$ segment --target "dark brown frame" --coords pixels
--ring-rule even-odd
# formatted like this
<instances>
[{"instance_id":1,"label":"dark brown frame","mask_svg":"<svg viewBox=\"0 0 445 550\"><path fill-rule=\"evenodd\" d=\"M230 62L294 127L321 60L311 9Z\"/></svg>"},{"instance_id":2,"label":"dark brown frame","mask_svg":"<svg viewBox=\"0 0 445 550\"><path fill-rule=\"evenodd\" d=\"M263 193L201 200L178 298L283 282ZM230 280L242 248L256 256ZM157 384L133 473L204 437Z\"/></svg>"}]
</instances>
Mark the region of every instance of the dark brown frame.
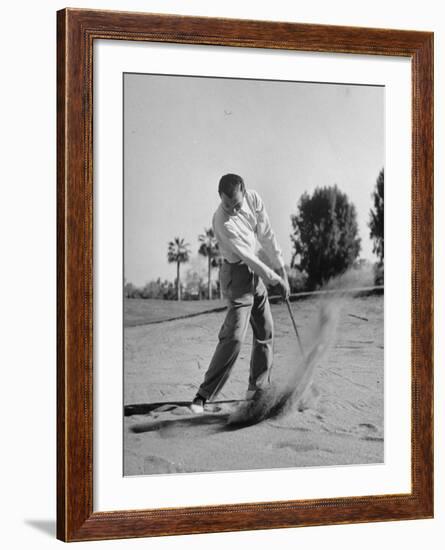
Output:
<instances>
[{"instance_id":1,"label":"dark brown frame","mask_svg":"<svg viewBox=\"0 0 445 550\"><path fill-rule=\"evenodd\" d=\"M58 210L57 233L58 270L57 487L57 537L63 541L89 540L290 527L300 526L426 518L433 517L433 33L412 31L316 25L71 9L57 12L57 140ZM383 495L196 507L105 512L93 512L93 232L92 96L93 42L97 39L148 41L229 46L410 57L412 64L412 407L412 492L407 494Z\"/></svg>"}]
</instances>

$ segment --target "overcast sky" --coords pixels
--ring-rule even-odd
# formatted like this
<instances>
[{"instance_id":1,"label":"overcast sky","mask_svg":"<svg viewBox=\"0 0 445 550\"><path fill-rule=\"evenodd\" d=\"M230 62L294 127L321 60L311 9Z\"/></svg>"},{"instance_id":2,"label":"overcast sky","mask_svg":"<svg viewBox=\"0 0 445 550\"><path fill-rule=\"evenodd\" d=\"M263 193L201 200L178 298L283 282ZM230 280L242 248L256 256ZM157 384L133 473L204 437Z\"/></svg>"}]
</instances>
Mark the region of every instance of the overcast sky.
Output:
<instances>
[{"instance_id":1,"label":"overcast sky","mask_svg":"<svg viewBox=\"0 0 445 550\"><path fill-rule=\"evenodd\" d=\"M138 286L158 277L174 280L177 268L167 262L167 243L176 236L184 237L196 256L198 248L198 235L210 226L213 213L219 203L217 188L220 177L229 172L241 174L248 188L256 189L263 199L287 264L292 257L290 215L296 212L298 199L305 190L311 193L317 187L337 184L356 206L362 247L361 257L375 261L367 225L372 204L371 195L379 172L384 165L384 87L367 86L150 75L126 74L124 78L124 172L125 278ZM202 265L195 259L193 266Z\"/></svg>"}]
</instances>

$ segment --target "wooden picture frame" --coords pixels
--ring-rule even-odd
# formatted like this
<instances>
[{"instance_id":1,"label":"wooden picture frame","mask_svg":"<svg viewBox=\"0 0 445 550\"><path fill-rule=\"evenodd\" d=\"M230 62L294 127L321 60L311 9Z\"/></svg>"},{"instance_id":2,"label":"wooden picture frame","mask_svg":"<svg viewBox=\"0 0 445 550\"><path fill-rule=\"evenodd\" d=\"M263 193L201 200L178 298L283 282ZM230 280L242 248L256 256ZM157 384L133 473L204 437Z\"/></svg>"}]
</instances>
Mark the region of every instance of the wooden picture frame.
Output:
<instances>
[{"instance_id":1,"label":"wooden picture frame","mask_svg":"<svg viewBox=\"0 0 445 550\"><path fill-rule=\"evenodd\" d=\"M57 484L57 537L64 541L76 541L277 528L317 525L426 518L433 517L433 33L425 32L288 23L71 9L57 12L57 173L58 177L57 266L58 271ZM230 46L273 49L408 57L412 64L412 321L411 354L412 360L411 493L381 495L179 508L93 512L93 167L92 144L93 114L93 42L98 39Z\"/></svg>"}]
</instances>

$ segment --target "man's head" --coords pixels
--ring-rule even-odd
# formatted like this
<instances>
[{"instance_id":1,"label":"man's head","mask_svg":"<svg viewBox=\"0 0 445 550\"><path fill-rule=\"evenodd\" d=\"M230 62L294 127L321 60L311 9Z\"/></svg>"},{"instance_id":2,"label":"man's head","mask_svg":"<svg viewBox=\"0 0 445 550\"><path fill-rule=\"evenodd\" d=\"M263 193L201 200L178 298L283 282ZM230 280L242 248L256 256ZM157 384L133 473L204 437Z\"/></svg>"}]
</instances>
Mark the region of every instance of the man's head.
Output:
<instances>
[{"instance_id":1,"label":"man's head","mask_svg":"<svg viewBox=\"0 0 445 550\"><path fill-rule=\"evenodd\" d=\"M220 180L218 190L222 203L223 207L229 214L234 215L239 211L242 205L245 191L244 181L241 176L234 174L225 174Z\"/></svg>"}]
</instances>

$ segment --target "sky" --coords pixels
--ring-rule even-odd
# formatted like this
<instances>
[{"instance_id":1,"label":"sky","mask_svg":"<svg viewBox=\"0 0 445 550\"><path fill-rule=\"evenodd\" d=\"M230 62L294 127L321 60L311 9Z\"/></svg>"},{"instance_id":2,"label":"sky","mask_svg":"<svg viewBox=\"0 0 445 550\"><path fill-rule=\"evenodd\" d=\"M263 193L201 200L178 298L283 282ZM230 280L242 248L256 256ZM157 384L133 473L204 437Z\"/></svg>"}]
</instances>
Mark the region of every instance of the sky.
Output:
<instances>
[{"instance_id":1,"label":"sky","mask_svg":"<svg viewBox=\"0 0 445 550\"><path fill-rule=\"evenodd\" d=\"M176 275L176 266L167 262L167 243L177 235L190 244L193 261L181 269L205 270L206 259L195 258L199 247L198 235L211 225L212 216L220 201L217 190L220 177L228 172L242 175L247 188L258 190L263 200L285 260L289 264L292 256L290 215L297 212L297 202L304 192L312 193L316 187L336 185L355 203L362 246L360 257L375 261L368 226L371 197L379 172L384 166L384 87L335 84L136 74L124 74L124 270L126 280L139 286L159 277L173 281Z\"/></svg>"}]
</instances>

